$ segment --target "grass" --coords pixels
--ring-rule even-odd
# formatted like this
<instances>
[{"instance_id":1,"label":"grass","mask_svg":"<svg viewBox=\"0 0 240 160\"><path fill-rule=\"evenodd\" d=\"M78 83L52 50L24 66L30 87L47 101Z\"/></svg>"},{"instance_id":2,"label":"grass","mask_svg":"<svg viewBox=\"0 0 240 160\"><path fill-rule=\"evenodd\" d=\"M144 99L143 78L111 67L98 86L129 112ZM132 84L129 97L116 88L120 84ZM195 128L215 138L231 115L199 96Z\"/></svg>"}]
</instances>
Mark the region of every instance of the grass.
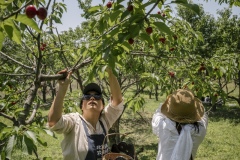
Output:
<instances>
[{"instance_id":1,"label":"grass","mask_svg":"<svg viewBox=\"0 0 240 160\"><path fill-rule=\"evenodd\" d=\"M196 160L236 160L240 158L240 123L240 110L239 106L223 106L218 108L216 112L209 112L209 123L208 127L207 134L203 142L199 148L196 156ZM157 138L152 132L151 123L151 119L154 112L158 107L160 102L164 97L160 97L160 101L155 101L147 96L145 97L146 103L143 109L134 114L129 110L131 109L126 109L122 117L120 124L120 129L121 133L132 132L128 137L134 144L136 152L139 152L138 156L139 160L154 160L157 154ZM57 139L55 139L47 135L41 135L48 144L47 147L38 146L39 159L43 159L43 157L50 157L55 160L62 160L61 146L62 135L56 135ZM31 160L36 159L36 157L22 154L20 151L14 151L13 158L15 160L27 159ZM42 113L46 114L47 110ZM209 110L209 106L205 109Z\"/></svg>"}]
</instances>

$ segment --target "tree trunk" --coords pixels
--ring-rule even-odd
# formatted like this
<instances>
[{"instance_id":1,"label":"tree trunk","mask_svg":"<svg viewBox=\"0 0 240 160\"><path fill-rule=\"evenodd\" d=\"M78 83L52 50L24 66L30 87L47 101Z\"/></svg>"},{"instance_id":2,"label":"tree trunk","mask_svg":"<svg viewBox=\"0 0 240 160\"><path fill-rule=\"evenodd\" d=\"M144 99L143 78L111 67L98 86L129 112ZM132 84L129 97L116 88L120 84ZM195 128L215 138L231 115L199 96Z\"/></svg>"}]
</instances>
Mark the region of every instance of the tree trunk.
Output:
<instances>
[{"instance_id":1,"label":"tree trunk","mask_svg":"<svg viewBox=\"0 0 240 160\"><path fill-rule=\"evenodd\" d=\"M47 86L46 82L42 82L42 94L43 102L46 103L46 94Z\"/></svg>"},{"instance_id":2,"label":"tree trunk","mask_svg":"<svg viewBox=\"0 0 240 160\"><path fill-rule=\"evenodd\" d=\"M109 134L114 133L120 133L119 130L120 118L118 118L118 119L113 125L110 129L109 132ZM109 137L110 146L112 146L112 144L118 144L120 141L120 135L118 134L110 136Z\"/></svg>"},{"instance_id":3,"label":"tree trunk","mask_svg":"<svg viewBox=\"0 0 240 160\"><path fill-rule=\"evenodd\" d=\"M158 100L158 85L155 85L155 98L157 102Z\"/></svg>"},{"instance_id":4,"label":"tree trunk","mask_svg":"<svg viewBox=\"0 0 240 160\"><path fill-rule=\"evenodd\" d=\"M26 100L23 107L24 107L24 110L19 114L18 121L19 125L23 125L21 124L25 125L26 124L26 120L29 115L30 110L32 106L32 104L37 94L37 92L40 86L40 83L36 82L34 82L33 85L30 90Z\"/></svg>"}]
</instances>

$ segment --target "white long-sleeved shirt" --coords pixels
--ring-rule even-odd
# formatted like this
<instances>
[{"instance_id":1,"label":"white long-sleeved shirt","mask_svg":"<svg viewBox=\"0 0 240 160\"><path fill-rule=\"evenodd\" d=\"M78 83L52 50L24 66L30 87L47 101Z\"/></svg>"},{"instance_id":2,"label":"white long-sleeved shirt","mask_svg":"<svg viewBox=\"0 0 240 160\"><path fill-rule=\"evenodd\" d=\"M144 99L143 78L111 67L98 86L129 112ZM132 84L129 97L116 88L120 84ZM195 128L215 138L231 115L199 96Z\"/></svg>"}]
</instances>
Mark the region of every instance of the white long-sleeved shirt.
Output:
<instances>
[{"instance_id":1,"label":"white long-sleeved shirt","mask_svg":"<svg viewBox=\"0 0 240 160\"><path fill-rule=\"evenodd\" d=\"M86 154L87 156L88 146L87 137L82 123L81 116L84 121L84 118L78 113L72 113L64 115L60 118L60 119L54 126L50 127L50 130L55 132L59 134L63 134L64 138L61 144L62 149L63 157L64 160L85 160ZM109 132L108 131L113 124L119 117L123 111L124 107L123 104L123 100L118 106L114 107L112 107L110 103L105 107L100 119L102 122L105 128L106 132ZM96 131L94 128L90 123L85 120L89 134L102 134L103 130L99 122L96 125Z\"/></svg>"},{"instance_id":2,"label":"white long-sleeved shirt","mask_svg":"<svg viewBox=\"0 0 240 160\"><path fill-rule=\"evenodd\" d=\"M208 117L206 113L204 115L200 121L199 122L199 132L195 129L193 125L191 124L182 125L182 129L180 135L179 135L177 130L176 127L176 122L175 122L171 120L161 113L161 108L162 104L161 104L154 114L152 120L152 129L154 134L158 136L158 153L156 159L157 160L189 160L192 153L192 157L195 158L199 145L201 144L206 134L208 122Z\"/></svg>"}]
</instances>

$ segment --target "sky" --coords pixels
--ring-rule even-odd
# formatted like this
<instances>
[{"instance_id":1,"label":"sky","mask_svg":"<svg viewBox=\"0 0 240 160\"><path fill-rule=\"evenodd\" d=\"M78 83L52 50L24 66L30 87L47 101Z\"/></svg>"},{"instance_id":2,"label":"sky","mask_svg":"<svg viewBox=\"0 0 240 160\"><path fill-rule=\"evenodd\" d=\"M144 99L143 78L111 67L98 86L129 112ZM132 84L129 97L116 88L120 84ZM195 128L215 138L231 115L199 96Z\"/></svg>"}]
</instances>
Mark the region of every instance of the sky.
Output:
<instances>
[{"instance_id":1,"label":"sky","mask_svg":"<svg viewBox=\"0 0 240 160\"><path fill-rule=\"evenodd\" d=\"M82 11L79 7L78 9L78 4L77 0L65 0L64 2L67 6L67 12L64 13L62 19L62 24L57 24L56 27L57 27L59 32L66 31L70 28L74 29L75 28L78 26L80 26L81 22L85 20L85 19L81 17ZM216 14L217 10L220 10L228 7L228 5L224 4L220 5L213 0L208 0L210 1L206 2L202 0L193 0L194 3L198 4L202 4L204 8L205 12L215 16L218 14ZM234 15L238 15L239 18L240 16L240 7L234 7L233 6L232 11ZM99 0L92 0L92 4L95 5L97 5L101 3L103 1ZM106 0L105 0L105 2L109 2ZM173 5L173 9L175 8Z\"/></svg>"}]
</instances>

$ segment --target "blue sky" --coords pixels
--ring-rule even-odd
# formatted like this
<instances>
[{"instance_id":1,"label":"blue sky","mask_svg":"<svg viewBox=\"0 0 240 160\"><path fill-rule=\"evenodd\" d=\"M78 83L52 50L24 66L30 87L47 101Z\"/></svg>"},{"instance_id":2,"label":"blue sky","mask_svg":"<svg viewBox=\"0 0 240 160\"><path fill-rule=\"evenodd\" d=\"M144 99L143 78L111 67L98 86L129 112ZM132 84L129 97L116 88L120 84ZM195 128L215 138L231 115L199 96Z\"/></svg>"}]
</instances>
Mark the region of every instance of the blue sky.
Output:
<instances>
[{"instance_id":1,"label":"blue sky","mask_svg":"<svg viewBox=\"0 0 240 160\"><path fill-rule=\"evenodd\" d=\"M64 2L67 6L67 12L63 14L62 20L62 24L57 24L56 27L57 27L59 32L67 30L70 28L75 28L79 25L80 25L82 21L84 21L83 17L82 19L81 16L82 10L78 8L78 5L77 0L65 0ZM209 14L216 15L217 10L220 10L226 7L228 7L228 5L224 4L220 5L213 0L208 0L210 1L206 2L202 0L193 0L194 3L198 4L202 4L206 13L207 11ZM240 7L233 7L232 11L233 13L234 14L239 16L240 18ZM92 3L94 5L100 4L103 1L99 0L93 0ZM108 0L104 0L107 2L108 2ZM173 5L173 9L175 8Z\"/></svg>"}]
</instances>

